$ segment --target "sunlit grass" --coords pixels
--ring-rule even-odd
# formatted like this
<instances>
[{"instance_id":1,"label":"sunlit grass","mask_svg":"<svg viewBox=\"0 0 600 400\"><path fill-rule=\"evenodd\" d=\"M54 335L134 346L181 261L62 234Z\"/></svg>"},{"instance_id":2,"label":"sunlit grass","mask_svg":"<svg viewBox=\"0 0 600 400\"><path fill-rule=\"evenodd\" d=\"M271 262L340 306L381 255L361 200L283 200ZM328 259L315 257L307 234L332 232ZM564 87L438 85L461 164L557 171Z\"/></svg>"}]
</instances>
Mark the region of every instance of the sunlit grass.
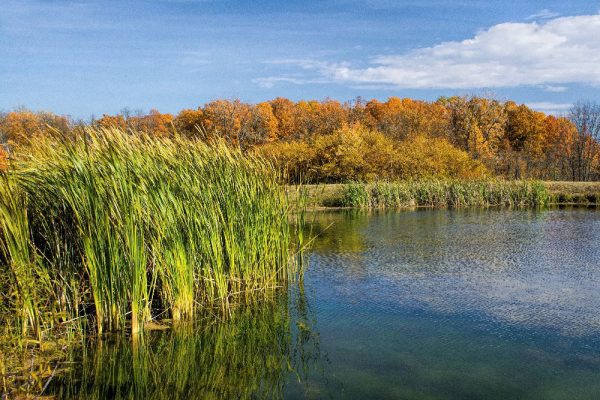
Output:
<instances>
[{"instance_id":1,"label":"sunlit grass","mask_svg":"<svg viewBox=\"0 0 600 400\"><path fill-rule=\"evenodd\" d=\"M58 134L36 139L25 148L16 149L0 186L0 221L3 257L0 267L0 280L9 286L0 302L2 323L19 325L22 335L36 334L39 339L58 326L100 333L107 330L131 329L135 333L153 319L191 320L200 309L211 308L215 314L227 314L234 303L251 301L259 295L285 285L296 273L292 246L293 230L286 196L279 183L281 177L269 163L258 157L245 155L221 142L209 143L177 137L161 138L111 129L88 130L66 138Z\"/></svg>"},{"instance_id":2,"label":"sunlit grass","mask_svg":"<svg viewBox=\"0 0 600 400\"><path fill-rule=\"evenodd\" d=\"M370 208L389 207L479 207L506 206L510 207L529 206L537 207L546 205L549 200L549 195L543 183L536 181L510 181L496 180L466 181L430 179L432 180L364 183L353 183L345 185L342 197L342 204L346 206Z\"/></svg>"}]
</instances>

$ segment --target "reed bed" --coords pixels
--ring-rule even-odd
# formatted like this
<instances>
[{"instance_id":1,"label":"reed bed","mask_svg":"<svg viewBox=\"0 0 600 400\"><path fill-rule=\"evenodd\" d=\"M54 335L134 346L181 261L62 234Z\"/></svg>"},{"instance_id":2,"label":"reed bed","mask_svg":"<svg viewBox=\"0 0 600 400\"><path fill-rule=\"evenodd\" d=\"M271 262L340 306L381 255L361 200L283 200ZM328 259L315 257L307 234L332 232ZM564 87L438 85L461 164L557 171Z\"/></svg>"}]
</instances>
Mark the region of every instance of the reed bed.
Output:
<instances>
[{"instance_id":1,"label":"reed bed","mask_svg":"<svg viewBox=\"0 0 600 400\"><path fill-rule=\"evenodd\" d=\"M281 177L268 162L258 157L245 155L221 142L210 143L178 137L160 138L114 129L89 129L67 138L58 133L36 139L25 148L14 150L8 171L2 173L0 187L0 281L5 289L0 300L0 325L17 326L22 336L35 336L39 342L59 326L72 333L113 331L127 329L137 333L149 322L156 319L191 320L200 310L226 316L234 303L249 303L294 279L298 270L293 255L294 230L285 193L279 184Z\"/></svg>"},{"instance_id":2,"label":"reed bed","mask_svg":"<svg viewBox=\"0 0 600 400\"><path fill-rule=\"evenodd\" d=\"M513 207L535 207L547 205L549 199L549 195L543 183L536 181L510 181L496 180L474 181L438 180L417 181L380 182L368 183L352 183L345 185L343 190L342 205L350 207L375 208L440 207L492 207L496 206Z\"/></svg>"},{"instance_id":3,"label":"reed bed","mask_svg":"<svg viewBox=\"0 0 600 400\"><path fill-rule=\"evenodd\" d=\"M299 367L296 354L302 349L293 342L293 323L285 299L280 299L285 301L263 302L260 307L238 309L229 320L222 323L190 324L178 329L144 334L139 344L132 345L125 337L119 337L109 346L88 346L83 357L73 357L81 364L81 368L69 371L55 380L56 387L48 387L47 394L61 393L61 398L78 399L221 399L283 398L284 382L288 374Z\"/></svg>"}]
</instances>

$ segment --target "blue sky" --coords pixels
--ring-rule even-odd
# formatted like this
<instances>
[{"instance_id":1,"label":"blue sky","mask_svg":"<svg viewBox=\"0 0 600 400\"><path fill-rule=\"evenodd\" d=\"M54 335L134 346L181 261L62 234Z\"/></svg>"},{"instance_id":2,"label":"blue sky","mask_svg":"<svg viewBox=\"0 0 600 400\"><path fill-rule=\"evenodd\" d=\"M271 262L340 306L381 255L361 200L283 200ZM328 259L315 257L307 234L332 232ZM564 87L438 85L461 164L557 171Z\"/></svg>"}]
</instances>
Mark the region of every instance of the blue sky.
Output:
<instances>
[{"instance_id":1,"label":"blue sky","mask_svg":"<svg viewBox=\"0 0 600 400\"><path fill-rule=\"evenodd\" d=\"M238 98L252 103L282 96L296 100L333 98L345 101L356 97L385 99L391 95L432 100L442 95L469 94L490 94L500 99L513 99L546 111L561 112L571 103L580 99L600 100L600 3L592 1L478 0L449 1L439 0L401 1L382 0L280 1L173 0L2 0L0 7L0 110L7 111L19 106L82 117L117 112L124 107L148 111L151 107L167 113L196 107L216 98Z\"/></svg>"}]
</instances>

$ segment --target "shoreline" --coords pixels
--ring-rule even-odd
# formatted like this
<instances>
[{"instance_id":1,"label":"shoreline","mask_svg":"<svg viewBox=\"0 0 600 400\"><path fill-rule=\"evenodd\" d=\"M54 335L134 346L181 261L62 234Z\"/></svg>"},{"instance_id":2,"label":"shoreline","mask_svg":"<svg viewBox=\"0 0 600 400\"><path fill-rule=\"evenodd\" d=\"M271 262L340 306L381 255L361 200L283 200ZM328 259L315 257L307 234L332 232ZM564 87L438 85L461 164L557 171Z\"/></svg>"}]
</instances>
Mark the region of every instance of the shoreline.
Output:
<instances>
[{"instance_id":1,"label":"shoreline","mask_svg":"<svg viewBox=\"0 0 600 400\"><path fill-rule=\"evenodd\" d=\"M584 207L600 207L600 181L594 182L545 181L541 181L545 188L549 196L549 200L545 207L559 207L563 206ZM306 206L308 210L317 211L353 209L359 209L364 207L343 206L344 198L344 190L348 183L327 183L325 184L313 184L301 185L307 194ZM286 191L292 201L298 196L298 189L299 185L285 185ZM417 205L408 205L404 207L373 207L376 208L391 208L406 209L429 208L444 208L442 207ZM489 207L502 207L502 205L497 205Z\"/></svg>"}]
</instances>

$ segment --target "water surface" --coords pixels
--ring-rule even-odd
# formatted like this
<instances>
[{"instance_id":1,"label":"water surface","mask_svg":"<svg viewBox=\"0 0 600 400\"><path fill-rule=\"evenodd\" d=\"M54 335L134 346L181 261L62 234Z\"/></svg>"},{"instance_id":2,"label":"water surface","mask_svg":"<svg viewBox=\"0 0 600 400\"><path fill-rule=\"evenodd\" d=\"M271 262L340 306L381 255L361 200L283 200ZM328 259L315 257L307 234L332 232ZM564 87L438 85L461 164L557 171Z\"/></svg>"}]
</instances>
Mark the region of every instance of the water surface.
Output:
<instances>
[{"instance_id":1,"label":"water surface","mask_svg":"<svg viewBox=\"0 0 600 400\"><path fill-rule=\"evenodd\" d=\"M135 346L126 338L91 347L74 357L78 365L70 375L53 383L51 391L63 398L272 398L531 399L596 399L600 390L600 213L593 210L576 209L543 211L473 210L428 210L404 212L322 212L315 215L315 231L320 233L311 251L303 285L253 311L244 311L226 324L197 324L189 329L152 333Z\"/></svg>"}]
</instances>

